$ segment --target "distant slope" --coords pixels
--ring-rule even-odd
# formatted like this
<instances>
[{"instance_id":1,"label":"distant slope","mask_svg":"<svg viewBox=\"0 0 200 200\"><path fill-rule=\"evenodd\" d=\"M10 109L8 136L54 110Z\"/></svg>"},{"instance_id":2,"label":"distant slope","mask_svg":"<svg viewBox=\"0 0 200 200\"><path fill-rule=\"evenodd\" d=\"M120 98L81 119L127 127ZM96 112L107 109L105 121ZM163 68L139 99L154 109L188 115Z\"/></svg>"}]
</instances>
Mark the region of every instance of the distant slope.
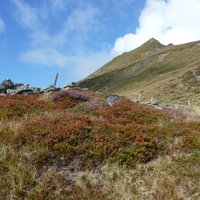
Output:
<instances>
[{"instance_id":1,"label":"distant slope","mask_svg":"<svg viewBox=\"0 0 200 200\"><path fill-rule=\"evenodd\" d=\"M189 100L196 105L200 105L200 41L179 45L172 45L165 46L161 44L156 40L152 38L140 47L132 51L123 54L115 58L88 77L77 84L81 87L86 87L92 90L102 91L106 91L126 96L132 99L136 99L139 93L141 94L144 100L148 99L152 97L156 98L157 100L174 103L187 103Z\"/></svg>"}]
</instances>

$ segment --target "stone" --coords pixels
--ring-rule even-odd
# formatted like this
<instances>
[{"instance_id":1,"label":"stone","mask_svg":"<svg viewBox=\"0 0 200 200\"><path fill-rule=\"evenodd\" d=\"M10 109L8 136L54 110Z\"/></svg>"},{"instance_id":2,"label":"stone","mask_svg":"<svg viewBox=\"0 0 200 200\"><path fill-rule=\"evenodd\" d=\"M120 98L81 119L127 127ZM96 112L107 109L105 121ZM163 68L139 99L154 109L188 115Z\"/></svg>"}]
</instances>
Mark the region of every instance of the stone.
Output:
<instances>
[{"instance_id":1,"label":"stone","mask_svg":"<svg viewBox=\"0 0 200 200\"><path fill-rule=\"evenodd\" d=\"M179 104L175 104L174 107L174 108L179 110L184 108L184 106Z\"/></svg>"},{"instance_id":2,"label":"stone","mask_svg":"<svg viewBox=\"0 0 200 200\"><path fill-rule=\"evenodd\" d=\"M19 87L24 85L25 84L19 83L15 83L15 88Z\"/></svg>"},{"instance_id":3,"label":"stone","mask_svg":"<svg viewBox=\"0 0 200 200\"><path fill-rule=\"evenodd\" d=\"M46 88L40 92L46 94L51 92L54 91L60 91L60 88L56 88L55 86L51 85L47 88Z\"/></svg>"},{"instance_id":4,"label":"stone","mask_svg":"<svg viewBox=\"0 0 200 200\"><path fill-rule=\"evenodd\" d=\"M51 85L48 87L44 89L43 89L36 87L29 87L29 84L15 83L14 83L9 79L5 79L0 85L0 94L7 94L11 95L18 94L24 95L35 94L41 94L45 93L45 94L49 93L53 91L60 91L60 88L57 88L55 85L57 81L58 75L59 74L57 74L53 85Z\"/></svg>"},{"instance_id":5,"label":"stone","mask_svg":"<svg viewBox=\"0 0 200 200\"><path fill-rule=\"evenodd\" d=\"M8 89L7 88L6 93L11 95L16 94L16 91L13 89Z\"/></svg>"},{"instance_id":6,"label":"stone","mask_svg":"<svg viewBox=\"0 0 200 200\"><path fill-rule=\"evenodd\" d=\"M110 95L112 96L108 96L107 99L108 104L111 106L116 103L120 100L120 97L117 95Z\"/></svg>"},{"instance_id":7,"label":"stone","mask_svg":"<svg viewBox=\"0 0 200 200\"><path fill-rule=\"evenodd\" d=\"M69 89L77 87L77 84L74 82L67 84L63 87L66 88L71 88Z\"/></svg>"},{"instance_id":8,"label":"stone","mask_svg":"<svg viewBox=\"0 0 200 200\"><path fill-rule=\"evenodd\" d=\"M145 101L144 104L151 105L151 101Z\"/></svg>"},{"instance_id":9,"label":"stone","mask_svg":"<svg viewBox=\"0 0 200 200\"><path fill-rule=\"evenodd\" d=\"M76 87L76 82L73 82L71 83L72 87Z\"/></svg>"},{"instance_id":10,"label":"stone","mask_svg":"<svg viewBox=\"0 0 200 200\"><path fill-rule=\"evenodd\" d=\"M0 93L2 93L6 94L8 88L9 89L13 89L15 86L13 82L12 83L11 79L5 79L5 80L1 82L0 87Z\"/></svg>"},{"instance_id":11,"label":"stone","mask_svg":"<svg viewBox=\"0 0 200 200\"><path fill-rule=\"evenodd\" d=\"M152 105L157 106L159 106L159 102L155 100L154 101L152 104Z\"/></svg>"},{"instance_id":12,"label":"stone","mask_svg":"<svg viewBox=\"0 0 200 200\"><path fill-rule=\"evenodd\" d=\"M14 83L10 80L12 79L5 79L0 85L7 89L11 89L15 87Z\"/></svg>"},{"instance_id":13,"label":"stone","mask_svg":"<svg viewBox=\"0 0 200 200\"><path fill-rule=\"evenodd\" d=\"M31 89L27 89L25 90L21 90L16 93L18 94L33 94L33 91Z\"/></svg>"},{"instance_id":14,"label":"stone","mask_svg":"<svg viewBox=\"0 0 200 200\"><path fill-rule=\"evenodd\" d=\"M34 92L32 93L39 94L41 92L41 88L35 87L31 87L30 89Z\"/></svg>"},{"instance_id":15,"label":"stone","mask_svg":"<svg viewBox=\"0 0 200 200\"><path fill-rule=\"evenodd\" d=\"M13 89L7 89L6 93L8 94L15 95L13 94L18 94L29 93L29 94L33 93L33 90L29 88L29 85L27 84L18 84L18 87L16 87Z\"/></svg>"},{"instance_id":16,"label":"stone","mask_svg":"<svg viewBox=\"0 0 200 200\"><path fill-rule=\"evenodd\" d=\"M6 94L6 90L7 90L4 86L0 85L0 93L2 94Z\"/></svg>"}]
</instances>

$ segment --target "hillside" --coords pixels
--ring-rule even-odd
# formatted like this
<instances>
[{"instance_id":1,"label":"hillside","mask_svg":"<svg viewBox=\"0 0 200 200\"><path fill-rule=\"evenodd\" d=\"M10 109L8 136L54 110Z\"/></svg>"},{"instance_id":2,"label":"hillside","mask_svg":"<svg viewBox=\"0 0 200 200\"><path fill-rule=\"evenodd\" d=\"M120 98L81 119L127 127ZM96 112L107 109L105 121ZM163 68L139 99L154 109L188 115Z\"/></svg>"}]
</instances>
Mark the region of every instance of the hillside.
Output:
<instances>
[{"instance_id":1,"label":"hillside","mask_svg":"<svg viewBox=\"0 0 200 200\"><path fill-rule=\"evenodd\" d=\"M165 46L156 40L152 38L140 47L132 51L123 54L115 58L88 77L78 83L78 86L88 88L94 91L98 91L116 93L123 95L133 100L135 100L140 93L143 100L147 100L152 97L162 102L178 103L187 104L189 99L194 105L200 106L200 41L179 45L174 45L172 44Z\"/></svg>"},{"instance_id":2,"label":"hillside","mask_svg":"<svg viewBox=\"0 0 200 200\"><path fill-rule=\"evenodd\" d=\"M124 98L120 97L119 101L110 106L105 95L87 90L70 89L46 94L6 95L0 96L0 199L5 200L15 199L26 200L61 200L65 199L78 200L110 200L114 199L118 200L177 199L200 199L199 191L200 185L199 179L200 173L199 169L200 163L199 157L200 149L200 126L199 117L194 115L189 111L168 109L160 110L134 103Z\"/></svg>"}]
</instances>

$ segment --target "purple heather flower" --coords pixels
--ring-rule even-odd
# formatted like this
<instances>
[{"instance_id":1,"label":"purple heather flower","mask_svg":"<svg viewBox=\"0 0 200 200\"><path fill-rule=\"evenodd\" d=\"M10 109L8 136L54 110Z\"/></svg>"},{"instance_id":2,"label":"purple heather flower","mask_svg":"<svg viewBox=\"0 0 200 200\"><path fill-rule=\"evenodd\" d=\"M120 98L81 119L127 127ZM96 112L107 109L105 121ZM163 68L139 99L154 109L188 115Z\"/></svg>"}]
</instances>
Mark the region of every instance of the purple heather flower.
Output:
<instances>
[{"instance_id":1,"label":"purple heather flower","mask_svg":"<svg viewBox=\"0 0 200 200\"><path fill-rule=\"evenodd\" d=\"M53 96L53 100L58 100L63 97L66 97L67 96L72 98L75 99L83 101L88 101L90 99L90 95L86 92L75 90L64 90L60 91L54 94L56 95Z\"/></svg>"}]
</instances>

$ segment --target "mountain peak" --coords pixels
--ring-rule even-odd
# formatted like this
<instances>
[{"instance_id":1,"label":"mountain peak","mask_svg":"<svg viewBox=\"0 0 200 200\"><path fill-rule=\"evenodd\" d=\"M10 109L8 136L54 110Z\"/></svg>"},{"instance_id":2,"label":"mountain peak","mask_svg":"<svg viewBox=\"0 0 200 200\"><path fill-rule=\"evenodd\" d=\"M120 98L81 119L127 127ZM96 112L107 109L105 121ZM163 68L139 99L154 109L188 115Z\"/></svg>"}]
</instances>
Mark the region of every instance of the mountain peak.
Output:
<instances>
[{"instance_id":1,"label":"mountain peak","mask_svg":"<svg viewBox=\"0 0 200 200\"><path fill-rule=\"evenodd\" d=\"M139 49L143 51L144 52L152 52L150 53L156 52L166 46L162 44L160 42L154 38L150 38L149 40L144 43L144 44L139 47Z\"/></svg>"},{"instance_id":2,"label":"mountain peak","mask_svg":"<svg viewBox=\"0 0 200 200\"><path fill-rule=\"evenodd\" d=\"M147 41L153 43L155 43L153 42L160 43L159 41L154 38L151 38Z\"/></svg>"},{"instance_id":3,"label":"mountain peak","mask_svg":"<svg viewBox=\"0 0 200 200\"><path fill-rule=\"evenodd\" d=\"M147 42L145 42L142 46L148 45L156 47L154 46L156 46L161 48L165 46L159 42L159 41L154 38L150 38Z\"/></svg>"}]
</instances>

